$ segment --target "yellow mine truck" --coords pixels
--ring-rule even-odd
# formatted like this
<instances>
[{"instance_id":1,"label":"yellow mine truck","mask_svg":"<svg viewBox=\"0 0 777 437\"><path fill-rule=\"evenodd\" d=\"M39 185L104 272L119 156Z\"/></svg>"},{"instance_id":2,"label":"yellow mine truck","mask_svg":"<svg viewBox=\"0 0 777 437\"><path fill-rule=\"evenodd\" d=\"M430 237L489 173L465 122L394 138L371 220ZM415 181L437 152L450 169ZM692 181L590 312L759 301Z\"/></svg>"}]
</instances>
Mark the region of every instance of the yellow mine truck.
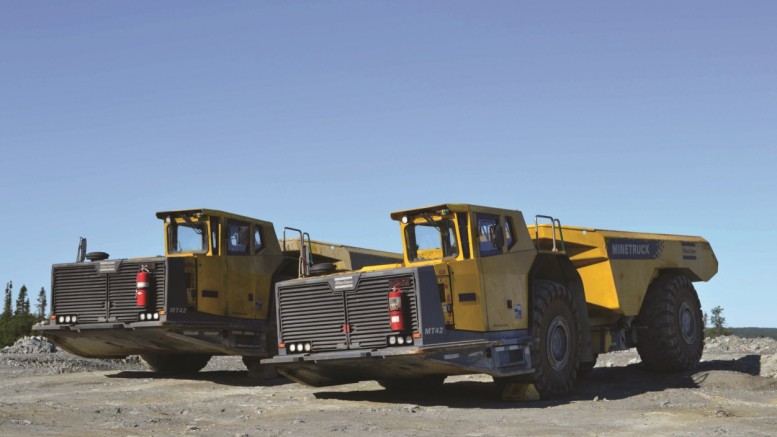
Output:
<instances>
[{"instance_id":1,"label":"yellow mine truck","mask_svg":"<svg viewBox=\"0 0 777 437\"><path fill-rule=\"evenodd\" d=\"M268 320L274 314L272 292L275 283L280 280L355 269L371 264L401 261L401 255L314 241L307 234L295 229L285 228L280 242L272 223L216 210L194 209L156 213L164 221L165 256L127 259L112 259L104 252L86 252L86 239L81 240L76 262L53 265L51 290L52 314L49 321L36 325L34 329L65 350L84 357L115 358L138 353L154 371L183 373L198 371L205 366L212 355L240 355L251 372L258 372L260 359L272 355L275 349L274 323ZM286 239L287 231L297 237Z\"/></svg>"},{"instance_id":2,"label":"yellow mine truck","mask_svg":"<svg viewBox=\"0 0 777 437\"><path fill-rule=\"evenodd\" d=\"M528 227L520 211L461 204L446 204L391 213L392 219L399 221L404 248L402 264L371 266L345 273L286 281L276 284L278 355L262 362L276 365L279 372L293 380L318 387L372 379L389 389L428 388L442 383L446 376L476 373L490 374L504 389L503 396L551 398L567 394L579 376L591 370L599 353L636 347L647 368L666 371L694 368L701 358L704 334L700 302L691 282L709 280L717 271L717 261L708 242L699 237L623 232L563 226L553 217L540 216Z\"/></svg>"}]
</instances>

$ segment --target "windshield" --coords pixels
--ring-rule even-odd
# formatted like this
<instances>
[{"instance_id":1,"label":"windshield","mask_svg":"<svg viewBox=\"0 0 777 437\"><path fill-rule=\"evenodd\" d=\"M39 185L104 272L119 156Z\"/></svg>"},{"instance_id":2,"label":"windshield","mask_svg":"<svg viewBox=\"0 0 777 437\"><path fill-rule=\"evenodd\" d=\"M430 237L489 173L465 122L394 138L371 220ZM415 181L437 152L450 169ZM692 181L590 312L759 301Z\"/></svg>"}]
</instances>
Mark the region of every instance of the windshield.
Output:
<instances>
[{"instance_id":1,"label":"windshield","mask_svg":"<svg viewBox=\"0 0 777 437\"><path fill-rule=\"evenodd\" d=\"M454 222L450 219L433 220L431 217L427 217L425 221L410 224L405 228L408 254L408 258L414 262L456 257L459 252Z\"/></svg>"},{"instance_id":2,"label":"windshield","mask_svg":"<svg viewBox=\"0 0 777 437\"><path fill-rule=\"evenodd\" d=\"M197 223L191 222L186 223L173 223L168 227L169 237L169 253L196 252L203 253L208 251L207 242L207 228L204 222Z\"/></svg>"}]
</instances>

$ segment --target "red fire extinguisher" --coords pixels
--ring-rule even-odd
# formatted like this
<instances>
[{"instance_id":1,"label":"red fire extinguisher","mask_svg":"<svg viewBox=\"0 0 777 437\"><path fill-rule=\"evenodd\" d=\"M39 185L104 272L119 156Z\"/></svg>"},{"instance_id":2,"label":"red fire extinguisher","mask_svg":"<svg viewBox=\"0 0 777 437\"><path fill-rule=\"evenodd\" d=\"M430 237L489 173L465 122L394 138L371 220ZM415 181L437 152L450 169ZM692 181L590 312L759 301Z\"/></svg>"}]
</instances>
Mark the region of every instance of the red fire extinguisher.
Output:
<instances>
[{"instance_id":1,"label":"red fire extinguisher","mask_svg":"<svg viewBox=\"0 0 777 437\"><path fill-rule=\"evenodd\" d=\"M151 282L151 273L147 269L143 268L138 271L136 281L136 306L142 307L146 307L148 294L150 290Z\"/></svg>"},{"instance_id":2,"label":"red fire extinguisher","mask_svg":"<svg viewBox=\"0 0 777 437\"><path fill-rule=\"evenodd\" d=\"M402 303L404 292L395 285L389 293L388 295L390 322L390 329L393 331L405 331L405 324Z\"/></svg>"}]
</instances>

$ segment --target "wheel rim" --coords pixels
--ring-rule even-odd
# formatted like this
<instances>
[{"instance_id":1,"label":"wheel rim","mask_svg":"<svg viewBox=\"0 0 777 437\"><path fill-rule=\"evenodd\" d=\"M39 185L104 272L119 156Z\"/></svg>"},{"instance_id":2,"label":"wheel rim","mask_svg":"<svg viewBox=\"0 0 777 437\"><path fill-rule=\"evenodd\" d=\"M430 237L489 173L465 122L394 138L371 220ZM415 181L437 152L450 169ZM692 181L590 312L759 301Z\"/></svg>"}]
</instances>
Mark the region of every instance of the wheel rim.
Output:
<instances>
[{"instance_id":1,"label":"wheel rim","mask_svg":"<svg viewBox=\"0 0 777 437\"><path fill-rule=\"evenodd\" d=\"M552 321L548 329L546 342L547 348L547 354L549 363L554 370L560 370L564 368L569 360L570 350L570 338L569 329L565 319L560 316L556 316Z\"/></svg>"},{"instance_id":2,"label":"wheel rim","mask_svg":"<svg viewBox=\"0 0 777 437\"><path fill-rule=\"evenodd\" d=\"M694 342L696 335L696 325L693 310L687 302L683 302L680 307L678 313L678 317L682 339L688 344L692 344Z\"/></svg>"}]
</instances>

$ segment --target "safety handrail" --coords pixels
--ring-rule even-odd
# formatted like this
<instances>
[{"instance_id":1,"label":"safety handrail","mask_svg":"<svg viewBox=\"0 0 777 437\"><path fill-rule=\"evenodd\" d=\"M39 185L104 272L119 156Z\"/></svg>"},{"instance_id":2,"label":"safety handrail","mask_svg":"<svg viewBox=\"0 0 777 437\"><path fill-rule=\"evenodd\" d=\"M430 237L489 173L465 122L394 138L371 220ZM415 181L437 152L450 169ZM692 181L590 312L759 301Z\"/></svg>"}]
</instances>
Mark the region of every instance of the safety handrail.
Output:
<instances>
[{"instance_id":1,"label":"safety handrail","mask_svg":"<svg viewBox=\"0 0 777 437\"><path fill-rule=\"evenodd\" d=\"M535 215L535 240L537 245L537 249L540 250L539 227L539 220L540 218L549 220L551 225L552 237L552 252L559 252L556 241L556 230L558 227L559 240L562 252L565 252L565 245L563 235L562 227L559 219L557 219L551 216L543 215Z\"/></svg>"},{"instance_id":2,"label":"safety handrail","mask_svg":"<svg viewBox=\"0 0 777 437\"><path fill-rule=\"evenodd\" d=\"M300 254L298 260L298 277L305 277L309 275L309 270L312 265L311 252L312 243L309 234L299 229L288 227L284 227L283 234L283 246L282 250L285 257L287 251L286 242L286 232L287 230L299 233Z\"/></svg>"}]
</instances>

